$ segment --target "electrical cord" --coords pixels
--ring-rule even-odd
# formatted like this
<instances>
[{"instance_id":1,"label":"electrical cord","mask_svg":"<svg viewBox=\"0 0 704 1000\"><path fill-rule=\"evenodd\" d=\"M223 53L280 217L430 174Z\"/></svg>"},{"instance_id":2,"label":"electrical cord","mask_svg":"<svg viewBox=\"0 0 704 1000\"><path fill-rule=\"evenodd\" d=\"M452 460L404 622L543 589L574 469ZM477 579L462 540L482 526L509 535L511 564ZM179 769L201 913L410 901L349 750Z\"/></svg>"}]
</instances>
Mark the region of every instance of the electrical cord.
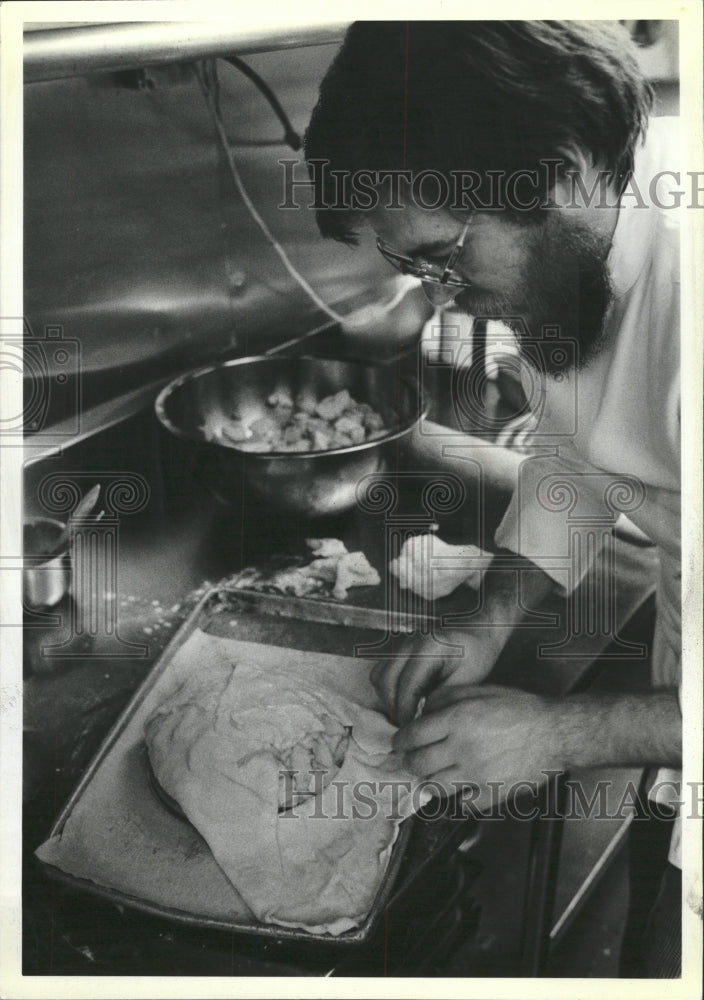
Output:
<instances>
[{"instance_id":1,"label":"electrical cord","mask_svg":"<svg viewBox=\"0 0 704 1000\"><path fill-rule=\"evenodd\" d=\"M235 185L250 215L278 256L287 271L318 308L341 326L351 329L363 325L395 308L411 288L416 286L416 279L402 281L398 291L389 302L361 309L355 323L354 315L347 317L335 311L321 298L294 265L283 247L278 241L257 209L244 186L229 143L223 121L220 97L220 85L215 61L196 65L197 76L205 102L209 110L221 145ZM271 90L248 66L235 57L225 60L240 69L262 90L287 131L287 142L298 141L300 149L300 139L291 126L280 104Z\"/></svg>"},{"instance_id":2,"label":"electrical cord","mask_svg":"<svg viewBox=\"0 0 704 1000\"><path fill-rule=\"evenodd\" d=\"M246 63L237 56L222 57L229 63L250 79L264 96L279 119L284 129L284 141L295 151L300 150L303 144L300 136L294 129L288 117L273 91L262 77Z\"/></svg>"}]
</instances>

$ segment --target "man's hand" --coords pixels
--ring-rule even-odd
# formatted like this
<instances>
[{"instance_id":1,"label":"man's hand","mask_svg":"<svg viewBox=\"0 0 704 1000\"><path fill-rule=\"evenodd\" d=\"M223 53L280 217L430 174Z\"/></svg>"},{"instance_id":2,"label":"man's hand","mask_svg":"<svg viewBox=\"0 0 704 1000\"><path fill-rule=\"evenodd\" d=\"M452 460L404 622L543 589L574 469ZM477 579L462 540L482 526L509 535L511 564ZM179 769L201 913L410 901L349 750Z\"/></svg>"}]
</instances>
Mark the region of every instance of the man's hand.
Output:
<instances>
[{"instance_id":1,"label":"man's hand","mask_svg":"<svg viewBox=\"0 0 704 1000\"><path fill-rule=\"evenodd\" d=\"M481 606L472 616L472 628L440 629L440 639L451 646L446 652L438 651L437 643L426 640L406 641L392 660L379 662L372 670L371 677L394 725L404 725L414 717L420 699L440 685L477 684L488 676L515 625L522 617L524 607L536 607L552 586L552 581L527 560L522 560L527 572L518 575L516 565L504 571L494 563L488 569L484 581ZM513 560L521 568L519 556Z\"/></svg>"},{"instance_id":2,"label":"man's hand","mask_svg":"<svg viewBox=\"0 0 704 1000\"><path fill-rule=\"evenodd\" d=\"M453 683L441 688L428 697L423 715L407 724L394 735L394 751L403 754L406 766L420 777L440 782L450 796L463 785L478 786L478 795L472 799L473 806L480 810L504 799L508 793L521 791L520 783L542 784L547 778L543 772L564 769L555 711L559 703L519 690L495 686L457 685ZM496 783L492 794L490 782ZM524 791L531 785L523 784Z\"/></svg>"},{"instance_id":3,"label":"man's hand","mask_svg":"<svg viewBox=\"0 0 704 1000\"><path fill-rule=\"evenodd\" d=\"M392 722L401 727L415 716L420 699L437 687L447 683L469 685L480 683L491 670L501 648L501 642L488 629L480 636L467 630L442 631L442 642L449 644L446 652L438 651L437 644L426 639L418 641L405 641L395 658L377 663L372 670L371 679L385 706Z\"/></svg>"},{"instance_id":4,"label":"man's hand","mask_svg":"<svg viewBox=\"0 0 704 1000\"><path fill-rule=\"evenodd\" d=\"M394 736L394 750L403 756L405 765L420 777L435 779L452 794L463 784L478 786L479 795L471 801L479 810L502 800L524 782L540 784L547 779L545 772L605 766L653 765L681 767L682 741L682 721L676 692L663 690L645 694L586 693L552 700L520 690L503 687L447 684L428 697L423 715L404 726ZM490 781L500 783L491 795Z\"/></svg>"}]
</instances>

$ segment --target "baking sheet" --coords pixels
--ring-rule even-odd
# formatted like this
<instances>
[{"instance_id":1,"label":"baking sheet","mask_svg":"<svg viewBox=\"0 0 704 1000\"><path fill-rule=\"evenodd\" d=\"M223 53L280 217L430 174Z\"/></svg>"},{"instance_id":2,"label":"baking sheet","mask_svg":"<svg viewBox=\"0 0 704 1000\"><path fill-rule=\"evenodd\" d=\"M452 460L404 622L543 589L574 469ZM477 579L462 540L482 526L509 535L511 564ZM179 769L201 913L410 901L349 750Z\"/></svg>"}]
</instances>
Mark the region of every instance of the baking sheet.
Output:
<instances>
[{"instance_id":1,"label":"baking sheet","mask_svg":"<svg viewBox=\"0 0 704 1000\"><path fill-rule=\"evenodd\" d=\"M184 922L271 937L359 944L369 936L396 876L410 828L409 820L402 824L378 895L366 921L355 930L330 938L257 922L215 861L207 845L194 828L167 810L150 785L143 731L147 717L198 663L193 663L187 651L187 641L196 635L199 641L199 664L204 656L222 657L226 648L228 657L251 659L272 672L282 663L301 669L365 707L378 707L377 696L369 680L370 661L332 651L352 649L358 630L301 621L301 601L297 602L296 621L274 621L269 600L261 610L258 595L225 595L218 589L209 592L166 650L114 728L56 822L48 840L36 852L51 873L115 901ZM272 634L279 643L261 640Z\"/></svg>"}]
</instances>

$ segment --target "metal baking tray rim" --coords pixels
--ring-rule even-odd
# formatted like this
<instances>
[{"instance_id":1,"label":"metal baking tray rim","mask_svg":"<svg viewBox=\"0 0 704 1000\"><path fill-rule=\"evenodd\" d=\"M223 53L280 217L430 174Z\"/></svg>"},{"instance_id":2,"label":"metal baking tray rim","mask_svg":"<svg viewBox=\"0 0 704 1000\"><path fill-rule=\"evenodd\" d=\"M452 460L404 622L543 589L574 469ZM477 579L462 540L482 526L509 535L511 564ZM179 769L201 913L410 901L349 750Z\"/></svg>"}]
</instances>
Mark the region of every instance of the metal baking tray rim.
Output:
<instances>
[{"instance_id":1,"label":"metal baking tray rim","mask_svg":"<svg viewBox=\"0 0 704 1000\"><path fill-rule=\"evenodd\" d=\"M173 907L166 907L67 872L38 858L40 865L49 877L118 905L124 905L155 916L187 925L239 934L243 936L319 945L326 947L358 947L367 944L391 899L390 887L395 883L404 856L414 819L413 815L401 823L384 876L367 916L361 925L340 935L318 934L274 924L253 923L245 924L192 913ZM206 591L190 614L173 636L108 733L51 827L47 837L60 836L74 807L105 757L118 740L130 719L162 674L167 669L176 650L197 627L207 606L225 591L234 597L256 599L263 596L255 591L247 591L215 585Z\"/></svg>"}]
</instances>

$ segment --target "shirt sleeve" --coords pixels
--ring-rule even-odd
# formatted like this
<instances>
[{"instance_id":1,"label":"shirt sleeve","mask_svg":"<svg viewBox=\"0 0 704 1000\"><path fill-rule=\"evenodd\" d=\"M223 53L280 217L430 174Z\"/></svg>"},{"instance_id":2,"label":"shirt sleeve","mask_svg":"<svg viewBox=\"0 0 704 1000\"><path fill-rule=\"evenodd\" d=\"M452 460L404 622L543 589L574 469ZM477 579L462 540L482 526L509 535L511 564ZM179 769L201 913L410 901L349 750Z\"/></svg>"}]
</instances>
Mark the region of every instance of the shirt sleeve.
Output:
<instances>
[{"instance_id":1,"label":"shirt sleeve","mask_svg":"<svg viewBox=\"0 0 704 1000\"><path fill-rule=\"evenodd\" d=\"M573 591L602 553L606 539L611 535L619 511L613 500L618 501L618 488L628 491L630 485L610 475L590 468L561 456L551 455L528 457L521 465L517 488L494 538L496 545L527 558L549 576L565 594Z\"/></svg>"}]
</instances>

